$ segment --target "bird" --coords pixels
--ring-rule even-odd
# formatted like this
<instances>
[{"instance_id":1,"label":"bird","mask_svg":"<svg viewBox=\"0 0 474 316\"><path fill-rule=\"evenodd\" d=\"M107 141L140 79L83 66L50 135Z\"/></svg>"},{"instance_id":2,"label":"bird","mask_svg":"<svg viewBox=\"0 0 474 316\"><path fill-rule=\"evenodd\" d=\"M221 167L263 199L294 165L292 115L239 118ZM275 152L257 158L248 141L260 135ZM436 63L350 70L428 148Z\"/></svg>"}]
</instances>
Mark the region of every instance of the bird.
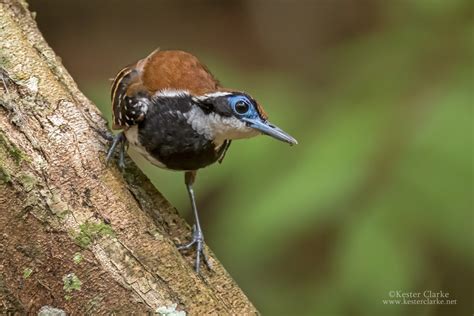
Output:
<instances>
[{"instance_id":1,"label":"bird","mask_svg":"<svg viewBox=\"0 0 474 316\"><path fill-rule=\"evenodd\" d=\"M298 144L296 139L268 121L268 117L262 106L247 93L237 90L224 88L209 70L196 56L182 50L163 50L157 49L144 58L120 70L114 80L111 89L112 113L112 129L121 131L114 137L106 158L107 163L111 160L120 143L118 166L124 167L125 150L130 146L155 166L165 169L184 172L185 183L194 217L194 222L191 239L188 243L177 246L180 251L195 247L194 269L199 275L202 262L212 269L204 249L204 237L200 222L193 186L197 171L216 162L221 163L233 140L248 138L263 134L292 145Z\"/></svg>"}]
</instances>

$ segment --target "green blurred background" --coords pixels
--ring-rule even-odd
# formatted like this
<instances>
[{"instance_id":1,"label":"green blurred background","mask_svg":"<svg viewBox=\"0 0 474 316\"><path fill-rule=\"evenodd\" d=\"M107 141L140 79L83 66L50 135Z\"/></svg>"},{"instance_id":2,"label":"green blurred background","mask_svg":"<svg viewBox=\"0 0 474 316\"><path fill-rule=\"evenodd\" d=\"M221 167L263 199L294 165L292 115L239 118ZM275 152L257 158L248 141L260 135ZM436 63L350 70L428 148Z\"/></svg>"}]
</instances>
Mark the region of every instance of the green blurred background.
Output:
<instances>
[{"instance_id":1,"label":"green blurred background","mask_svg":"<svg viewBox=\"0 0 474 316\"><path fill-rule=\"evenodd\" d=\"M289 147L265 136L234 142L223 164L210 167L198 173L196 188L206 240L232 275L260 310L266 315L471 315L474 309L473 141L474 10L472 1L410 0L389 1L365 0L269 1L260 0L224 1L98 1L30 0L30 5L45 36L87 96L93 100L110 120L109 81L123 66L145 56L157 47L190 51L204 61L224 85L249 92L264 105L272 120L299 140L299 146ZM191 221L191 217L182 174L154 168L131 152L133 158L148 175L159 190ZM448 292L457 305L384 305L390 291L421 292L426 290Z\"/></svg>"}]
</instances>

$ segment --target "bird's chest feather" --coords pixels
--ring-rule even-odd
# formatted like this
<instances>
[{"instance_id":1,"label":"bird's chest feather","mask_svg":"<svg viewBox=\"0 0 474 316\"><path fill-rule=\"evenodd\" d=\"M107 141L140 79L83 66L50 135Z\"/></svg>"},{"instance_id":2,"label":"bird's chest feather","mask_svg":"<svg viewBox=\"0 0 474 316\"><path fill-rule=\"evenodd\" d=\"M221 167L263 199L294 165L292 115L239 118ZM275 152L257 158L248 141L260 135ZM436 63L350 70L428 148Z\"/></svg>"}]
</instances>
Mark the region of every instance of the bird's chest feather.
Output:
<instances>
[{"instance_id":1,"label":"bird's chest feather","mask_svg":"<svg viewBox=\"0 0 474 316\"><path fill-rule=\"evenodd\" d=\"M193 111L200 111L200 109L195 109L191 104L182 102L178 103L172 102L158 106L152 107L146 115L146 119L134 126L128 129L125 133L127 139L134 148L152 163L160 167L176 170L195 170L210 165L219 159L223 145L218 143L213 142L213 136L210 130L205 126L204 122L198 122L196 118L192 119Z\"/></svg>"}]
</instances>

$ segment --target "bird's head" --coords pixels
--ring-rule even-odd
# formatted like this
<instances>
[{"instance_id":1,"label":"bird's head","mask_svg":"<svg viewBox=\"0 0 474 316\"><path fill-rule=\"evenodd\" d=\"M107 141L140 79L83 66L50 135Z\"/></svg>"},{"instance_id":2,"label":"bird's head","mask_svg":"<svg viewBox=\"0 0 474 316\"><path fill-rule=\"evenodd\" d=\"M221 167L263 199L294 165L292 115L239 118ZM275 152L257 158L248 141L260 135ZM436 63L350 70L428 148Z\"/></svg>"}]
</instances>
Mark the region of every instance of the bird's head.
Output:
<instances>
[{"instance_id":1,"label":"bird's head","mask_svg":"<svg viewBox=\"0 0 474 316\"><path fill-rule=\"evenodd\" d=\"M237 139L253 137L260 134L264 134L292 145L297 144L297 140L267 120L267 116L262 107L251 97L247 94L242 92L216 92L194 98L206 116L206 121L214 136L215 142L219 143L226 139ZM195 125L199 125L198 119Z\"/></svg>"}]
</instances>

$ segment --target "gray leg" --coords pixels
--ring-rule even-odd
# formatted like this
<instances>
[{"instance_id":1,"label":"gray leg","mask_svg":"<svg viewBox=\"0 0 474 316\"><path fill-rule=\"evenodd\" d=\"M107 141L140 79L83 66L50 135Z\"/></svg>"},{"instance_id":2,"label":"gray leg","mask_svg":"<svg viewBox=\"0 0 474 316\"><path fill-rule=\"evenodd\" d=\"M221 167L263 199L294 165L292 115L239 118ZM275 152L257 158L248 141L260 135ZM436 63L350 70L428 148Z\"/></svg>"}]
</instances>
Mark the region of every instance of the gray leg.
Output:
<instances>
[{"instance_id":1,"label":"gray leg","mask_svg":"<svg viewBox=\"0 0 474 316\"><path fill-rule=\"evenodd\" d=\"M125 169L125 155L127 143L125 136L123 136L122 139L120 148L119 153L119 162L118 164L120 169Z\"/></svg>"},{"instance_id":2,"label":"gray leg","mask_svg":"<svg viewBox=\"0 0 474 316\"><path fill-rule=\"evenodd\" d=\"M108 164L115 152L117 146L120 142L119 162L119 166L122 170L125 166L125 157L126 143L127 141L123 132L122 132L113 137L113 141L108 151L106 159L106 163Z\"/></svg>"},{"instance_id":3,"label":"gray leg","mask_svg":"<svg viewBox=\"0 0 474 316\"><path fill-rule=\"evenodd\" d=\"M196 171L186 171L185 174L185 181L188 193L190 198L195 220L195 224L193 226L193 231L192 240L188 243L177 247L179 250L188 249L195 245L196 247L196 252L195 269L197 273L199 273L200 267L201 256L209 269L211 269L210 263L204 251L204 239L199 219L194 193L192 186L194 182L196 174Z\"/></svg>"}]
</instances>

